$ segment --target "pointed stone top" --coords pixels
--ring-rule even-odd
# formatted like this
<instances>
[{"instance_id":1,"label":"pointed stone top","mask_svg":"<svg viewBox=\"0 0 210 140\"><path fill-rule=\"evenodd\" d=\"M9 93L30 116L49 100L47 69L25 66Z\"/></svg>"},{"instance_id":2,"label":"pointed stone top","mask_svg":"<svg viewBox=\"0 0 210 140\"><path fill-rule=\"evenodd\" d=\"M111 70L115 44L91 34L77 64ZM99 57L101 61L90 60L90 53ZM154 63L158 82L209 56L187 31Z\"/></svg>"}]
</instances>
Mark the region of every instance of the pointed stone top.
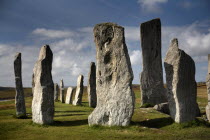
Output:
<instances>
[{"instance_id":1,"label":"pointed stone top","mask_svg":"<svg viewBox=\"0 0 210 140\"><path fill-rule=\"evenodd\" d=\"M61 87L64 87L64 84L63 79L61 79L60 84Z\"/></svg>"},{"instance_id":2,"label":"pointed stone top","mask_svg":"<svg viewBox=\"0 0 210 140\"><path fill-rule=\"evenodd\" d=\"M17 58L21 57L21 53L19 52L18 51L15 55L15 59L19 59Z\"/></svg>"},{"instance_id":3,"label":"pointed stone top","mask_svg":"<svg viewBox=\"0 0 210 140\"><path fill-rule=\"evenodd\" d=\"M53 55L49 45L45 45L43 46L42 47L39 54L39 60L43 60L45 58L49 58L47 57L52 58Z\"/></svg>"},{"instance_id":4,"label":"pointed stone top","mask_svg":"<svg viewBox=\"0 0 210 140\"><path fill-rule=\"evenodd\" d=\"M96 64L94 63L96 62L91 62L90 64L91 66Z\"/></svg>"},{"instance_id":5,"label":"pointed stone top","mask_svg":"<svg viewBox=\"0 0 210 140\"><path fill-rule=\"evenodd\" d=\"M178 49L178 40L179 39L175 38L171 40L171 45L169 46L177 47Z\"/></svg>"}]
</instances>

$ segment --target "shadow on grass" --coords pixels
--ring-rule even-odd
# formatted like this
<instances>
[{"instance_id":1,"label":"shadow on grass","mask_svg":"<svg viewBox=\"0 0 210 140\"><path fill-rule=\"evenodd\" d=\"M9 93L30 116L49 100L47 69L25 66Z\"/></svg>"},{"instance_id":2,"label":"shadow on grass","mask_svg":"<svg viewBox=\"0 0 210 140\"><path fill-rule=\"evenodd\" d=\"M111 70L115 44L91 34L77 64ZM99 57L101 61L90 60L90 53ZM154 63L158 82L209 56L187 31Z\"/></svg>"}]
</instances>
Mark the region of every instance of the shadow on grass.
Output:
<instances>
[{"instance_id":1,"label":"shadow on grass","mask_svg":"<svg viewBox=\"0 0 210 140\"><path fill-rule=\"evenodd\" d=\"M165 118L160 118L152 119L144 121L138 122L132 122L133 125L139 124L139 125L151 128L160 128L170 125L174 123L173 119L169 117Z\"/></svg>"},{"instance_id":2,"label":"shadow on grass","mask_svg":"<svg viewBox=\"0 0 210 140\"><path fill-rule=\"evenodd\" d=\"M57 115L53 116L55 117L68 116L75 116L86 115L88 114L64 114L62 115Z\"/></svg>"},{"instance_id":3,"label":"shadow on grass","mask_svg":"<svg viewBox=\"0 0 210 140\"><path fill-rule=\"evenodd\" d=\"M81 120L67 121L54 121L53 125L52 123L51 126L74 126L87 125L88 124L88 120L86 118L85 120Z\"/></svg>"},{"instance_id":4,"label":"shadow on grass","mask_svg":"<svg viewBox=\"0 0 210 140\"><path fill-rule=\"evenodd\" d=\"M55 111L55 113L68 113L81 112L91 112L89 111L77 110L73 111Z\"/></svg>"}]
</instances>

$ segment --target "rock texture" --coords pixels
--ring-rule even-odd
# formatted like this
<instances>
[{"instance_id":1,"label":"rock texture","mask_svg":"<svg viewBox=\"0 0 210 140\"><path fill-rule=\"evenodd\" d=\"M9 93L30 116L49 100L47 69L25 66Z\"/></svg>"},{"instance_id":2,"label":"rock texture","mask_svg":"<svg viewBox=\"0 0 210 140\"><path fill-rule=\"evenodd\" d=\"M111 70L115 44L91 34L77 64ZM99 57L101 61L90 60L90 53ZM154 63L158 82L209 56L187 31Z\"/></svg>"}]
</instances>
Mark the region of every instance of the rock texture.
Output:
<instances>
[{"instance_id":1,"label":"rock texture","mask_svg":"<svg viewBox=\"0 0 210 140\"><path fill-rule=\"evenodd\" d=\"M49 46L50 45L46 45L41 48L38 60L35 65L33 70L34 76L34 94L32 102L32 118L33 122L40 124L49 124L53 122L54 112L54 85L51 72L52 68L53 54Z\"/></svg>"},{"instance_id":2,"label":"rock texture","mask_svg":"<svg viewBox=\"0 0 210 140\"><path fill-rule=\"evenodd\" d=\"M83 79L84 79L83 75L79 75L78 79L77 80L77 86L76 91L75 98L73 102L73 105L81 105L82 101L83 91Z\"/></svg>"},{"instance_id":3,"label":"rock texture","mask_svg":"<svg viewBox=\"0 0 210 140\"><path fill-rule=\"evenodd\" d=\"M64 94L64 87L63 78L60 82L60 101L63 103L65 103Z\"/></svg>"},{"instance_id":4,"label":"rock texture","mask_svg":"<svg viewBox=\"0 0 210 140\"><path fill-rule=\"evenodd\" d=\"M208 73L206 79L207 92L208 96L208 105L206 107L206 114L207 118L209 121L210 123L210 53L208 56Z\"/></svg>"},{"instance_id":5,"label":"rock texture","mask_svg":"<svg viewBox=\"0 0 210 140\"><path fill-rule=\"evenodd\" d=\"M67 90L66 96L66 100L65 103L68 104L72 104L73 92L73 87L69 87Z\"/></svg>"},{"instance_id":6,"label":"rock texture","mask_svg":"<svg viewBox=\"0 0 210 140\"><path fill-rule=\"evenodd\" d=\"M170 114L169 106L168 102L164 103L163 103L155 105L154 108L155 109L160 112L167 114L171 115Z\"/></svg>"},{"instance_id":7,"label":"rock texture","mask_svg":"<svg viewBox=\"0 0 210 140\"><path fill-rule=\"evenodd\" d=\"M97 100L96 89L96 67L94 62L91 62L90 66L90 70L89 74L88 79L87 89L89 102L89 106L95 108L97 104Z\"/></svg>"},{"instance_id":8,"label":"rock texture","mask_svg":"<svg viewBox=\"0 0 210 140\"><path fill-rule=\"evenodd\" d=\"M32 74L32 96L34 93L34 85L35 87L34 82L34 74Z\"/></svg>"},{"instance_id":9,"label":"rock texture","mask_svg":"<svg viewBox=\"0 0 210 140\"><path fill-rule=\"evenodd\" d=\"M161 50L161 24L160 19L155 19L141 24L141 44L142 52L143 66L143 70L140 77L141 98L141 101L142 105L148 103L152 105L154 105L162 103L167 102L167 100L165 92L166 92L163 85L163 76Z\"/></svg>"},{"instance_id":10,"label":"rock texture","mask_svg":"<svg viewBox=\"0 0 210 140\"><path fill-rule=\"evenodd\" d=\"M126 126L130 124L131 118L133 114L134 108L135 95L132 90L132 86L133 74L126 44L125 45L124 28L116 24L110 23L104 23L98 24L94 27L94 33L96 48L97 60L96 67L96 85L97 101L97 105L93 112L89 115L88 119L89 125L94 125L115 126Z\"/></svg>"},{"instance_id":11,"label":"rock texture","mask_svg":"<svg viewBox=\"0 0 210 140\"><path fill-rule=\"evenodd\" d=\"M198 105L196 102L197 94L197 87L195 79L195 64L192 58L188 55L182 50L178 48L178 41L177 39L173 39L166 55L166 57L164 63L166 74L166 78L167 86L168 94L167 92L168 97L170 113L170 116L176 121L174 122L181 123L186 122L194 120L197 115L199 110Z\"/></svg>"},{"instance_id":12,"label":"rock texture","mask_svg":"<svg viewBox=\"0 0 210 140\"><path fill-rule=\"evenodd\" d=\"M16 109L16 113L17 117L26 117L26 110L25 105L24 92L22 82L22 66L21 57L21 53L17 53L15 56L14 63L14 70L15 78L16 92L15 101Z\"/></svg>"},{"instance_id":13,"label":"rock texture","mask_svg":"<svg viewBox=\"0 0 210 140\"><path fill-rule=\"evenodd\" d=\"M58 94L59 88L57 83L55 83L54 86L54 101L58 101Z\"/></svg>"}]
</instances>

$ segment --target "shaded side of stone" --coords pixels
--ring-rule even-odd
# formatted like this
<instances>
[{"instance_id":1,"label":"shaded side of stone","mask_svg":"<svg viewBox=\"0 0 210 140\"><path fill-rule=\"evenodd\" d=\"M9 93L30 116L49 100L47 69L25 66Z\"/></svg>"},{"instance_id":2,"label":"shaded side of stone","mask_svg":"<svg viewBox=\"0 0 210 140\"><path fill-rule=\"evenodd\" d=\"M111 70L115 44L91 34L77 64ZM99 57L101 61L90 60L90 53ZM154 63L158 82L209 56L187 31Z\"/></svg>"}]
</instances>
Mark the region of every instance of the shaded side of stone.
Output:
<instances>
[{"instance_id":1,"label":"shaded side of stone","mask_svg":"<svg viewBox=\"0 0 210 140\"><path fill-rule=\"evenodd\" d=\"M58 101L58 99L59 87L57 83L55 83L54 86L54 101Z\"/></svg>"},{"instance_id":2,"label":"shaded side of stone","mask_svg":"<svg viewBox=\"0 0 210 140\"><path fill-rule=\"evenodd\" d=\"M197 115L198 115L199 109L198 105L196 101L197 95L197 87L195 79L195 64L192 58L188 55L182 50L178 48L178 41L177 39L173 39L170 46L165 59L164 63L166 74L167 89L168 93L167 92L168 97L170 113L170 116L176 121L174 122L181 123L186 122L194 120Z\"/></svg>"},{"instance_id":3,"label":"shaded side of stone","mask_svg":"<svg viewBox=\"0 0 210 140\"><path fill-rule=\"evenodd\" d=\"M167 102L167 100L165 92L166 92L163 85L163 73L162 66L161 45L161 24L160 19L154 19L152 20L141 24L140 29L141 27L141 42L142 54L143 66L143 70L140 75L140 81L141 97L141 101L142 105L145 104L149 104L154 105L162 103Z\"/></svg>"},{"instance_id":4,"label":"shaded side of stone","mask_svg":"<svg viewBox=\"0 0 210 140\"><path fill-rule=\"evenodd\" d=\"M60 82L60 88L59 86L60 94L60 99L61 103L65 103L65 99L64 95L65 97L64 92L64 87L63 78Z\"/></svg>"},{"instance_id":5,"label":"shaded side of stone","mask_svg":"<svg viewBox=\"0 0 210 140\"><path fill-rule=\"evenodd\" d=\"M76 91L75 98L73 102L74 103L72 104L77 106L82 104L83 89L84 88L83 85L84 76L83 75L79 75L78 79L77 80L77 86Z\"/></svg>"},{"instance_id":6,"label":"shaded side of stone","mask_svg":"<svg viewBox=\"0 0 210 140\"><path fill-rule=\"evenodd\" d=\"M96 67L94 62L91 62L90 66L90 70L89 74L88 79L87 89L89 102L89 106L95 108L97 104L97 100L96 89Z\"/></svg>"},{"instance_id":7,"label":"shaded side of stone","mask_svg":"<svg viewBox=\"0 0 210 140\"><path fill-rule=\"evenodd\" d=\"M33 70L34 74L34 94L32 102L32 119L34 123L43 124L49 124L53 123L54 111L54 85L51 72L52 68L53 54L49 46L47 45L46 45L42 47L40 51L38 60L35 65Z\"/></svg>"},{"instance_id":8,"label":"shaded side of stone","mask_svg":"<svg viewBox=\"0 0 210 140\"><path fill-rule=\"evenodd\" d=\"M166 103L164 103L158 104L154 106L154 109L162 113L164 113L170 115L169 105L167 101Z\"/></svg>"},{"instance_id":9,"label":"shaded side of stone","mask_svg":"<svg viewBox=\"0 0 210 140\"><path fill-rule=\"evenodd\" d=\"M25 117L26 115L26 110L25 103L24 92L22 82L22 66L21 57L21 53L17 53L14 60L14 70L15 78L16 92L15 101L16 109L16 113L17 117Z\"/></svg>"},{"instance_id":10,"label":"shaded side of stone","mask_svg":"<svg viewBox=\"0 0 210 140\"><path fill-rule=\"evenodd\" d=\"M97 101L97 105L93 112L89 115L88 120L89 125L118 126L125 126L129 125L134 110L134 106L135 96L132 90L132 86L133 74L126 44L125 45L124 28L116 24L112 23L103 23L101 24L97 24L94 28L94 36L96 47L96 61L97 59L96 68L96 85Z\"/></svg>"}]
</instances>

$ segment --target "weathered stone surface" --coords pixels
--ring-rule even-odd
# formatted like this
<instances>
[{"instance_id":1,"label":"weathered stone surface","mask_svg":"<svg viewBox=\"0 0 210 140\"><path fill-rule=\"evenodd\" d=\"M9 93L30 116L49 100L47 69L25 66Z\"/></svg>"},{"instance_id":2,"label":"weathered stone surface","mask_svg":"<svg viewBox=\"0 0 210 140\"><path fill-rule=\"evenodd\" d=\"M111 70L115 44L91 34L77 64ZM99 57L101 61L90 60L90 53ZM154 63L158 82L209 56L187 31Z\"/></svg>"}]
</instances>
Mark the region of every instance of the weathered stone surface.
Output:
<instances>
[{"instance_id":1,"label":"weathered stone surface","mask_svg":"<svg viewBox=\"0 0 210 140\"><path fill-rule=\"evenodd\" d=\"M97 105L93 112L89 115L88 119L89 125L94 125L115 126L125 126L129 125L134 110L134 106L135 96L132 90L132 86L133 74L126 44L125 45L124 28L116 24L110 23L104 23L98 24L94 27L94 34L97 54L96 73L96 85L97 101Z\"/></svg>"},{"instance_id":2,"label":"weathered stone surface","mask_svg":"<svg viewBox=\"0 0 210 140\"><path fill-rule=\"evenodd\" d=\"M83 79L84 79L83 75L79 75L78 79L77 80L77 86L76 91L75 98L73 102L73 105L81 105L82 101L83 91Z\"/></svg>"},{"instance_id":3,"label":"weathered stone surface","mask_svg":"<svg viewBox=\"0 0 210 140\"><path fill-rule=\"evenodd\" d=\"M64 86L63 79L61 79L60 84L60 88L59 86L60 90L60 101L63 103L65 103L64 94Z\"/></svg>"},{"instance_id":4,"label":"weathered stone surface","mask_svg":"<svg viewBox=\"0 0 210 140\"><path fill-rule=\"evenodd\" d=\"M153 108L160 112L167 114L170 114L169 106L168 102L164 103L163 103L155 105Z\"/></svg>"},{"instance_id":5,"label":"weathered stone surface","mask_svg":"<svg viewBox=\"0 0 210 140\"><path fill-rule=\"evenodd\" d=\"M166 74L166 78L168 93L167 92L168 97L170 113L170 116L178 123L186 122L194 120L197 115L199 110L198 105L196 102L197 94L197 87L195 79L195 64L192 58L188 55L182 50L178 48L178 41L177 39L173 39L166 55L166 57L164 63Z\"/></svg>"},{"instance_id":6,"label":"weathered stone surface","mask_svg":"<svg viewBox=\"0 0 210 140\"><path fill-rule=\"evenodd\" d=\"M34 76L34 94L32 102L32 118L33 122L40 124L49 124L53 122L54 112L54 84L52 78L51 72L52 68L53 54L49 46L50 45L46 45L41 48L38 60L35 65L33 70Z\"/></svg>"},{"instance_id":7,"label":"weathered stone surface","mask_svg":"<svg viewBox=\"0 0 210 140\"><path fill-rule=\"evenodd\" d=\"M34 85L35 87L34 82L34 74L32 74L32 96L34 93Z\"/></svg>"},{"instance_id":8,"label":"weathered stone surface","mask_svg":"<svg viewBox=\"0 0 210 140\"><path fill-rule=\"evenodd\" d=\"M57 83L55 83L54 86L54 101L58 101L58 96L59 88Z\"/></svg>"},{"instance_id":9,"label":"weathered stone surface","mask_svg":"<svg viewBox=\"0 0 210 140\"><path fill-rule=\"evenodd\" d=\"M73 87L69 87L67 90L66 97L66 102L64 103L68 104L72 104L73 92Z\"/></svg>"},{"instance_id":10,"label":"weathered stone surface","mask_svg":"<svg viewBox=\"0 0 210 140\"><path fill-rule=\"evenodd\" d=\"M142 105L148 103L152 105L160 104L161 103L167 102L166 93L164 92L166 92L163 85L163 76L161 50L161 24L160 19L155 19L141 24L141 46L142 50L143 66L143 70L141 73L140 79L141 97L141 101Z\"/></svg>"},{"instance_id":11,"label":"weathered stone surface","mask_svg":"<svg viewBox=\"0 0 210 140\"><path fill-rule=\"evenodd\" d=\"M206 114L207 118L209 121L210 123L210 54L208 54L208 73L206 79L207 92L208 96L208 103L206 107Z\"/></svg>"},{"instance_id":12,"label":"weathered stone surface","mask_svg":"<svg viewBox=\"0 0 210 140\"><path fill-rule=\"evenodd\" d=\"M87 89L89 102L89 106L95 108L97 104L97 100L96 89L96 67L94 62L91 62L90 67L90 71L88 76L88 80Z\"/></svg>"},{"instance_id":13,"label":"weathered stone surface","mask_svg":"<svg viewBox=\"0 0 210 140\"><path fill-rule=\"evenodd\" d=\"M26 116L26 110L25 105L24 92L22 82L22 66L21 57L21 53L17 53L15 56L14 63L14 70L15 78L16 92L15 101L16 109L16 113L17 117L22 117Z\"/></svg>"}]
</instances>

